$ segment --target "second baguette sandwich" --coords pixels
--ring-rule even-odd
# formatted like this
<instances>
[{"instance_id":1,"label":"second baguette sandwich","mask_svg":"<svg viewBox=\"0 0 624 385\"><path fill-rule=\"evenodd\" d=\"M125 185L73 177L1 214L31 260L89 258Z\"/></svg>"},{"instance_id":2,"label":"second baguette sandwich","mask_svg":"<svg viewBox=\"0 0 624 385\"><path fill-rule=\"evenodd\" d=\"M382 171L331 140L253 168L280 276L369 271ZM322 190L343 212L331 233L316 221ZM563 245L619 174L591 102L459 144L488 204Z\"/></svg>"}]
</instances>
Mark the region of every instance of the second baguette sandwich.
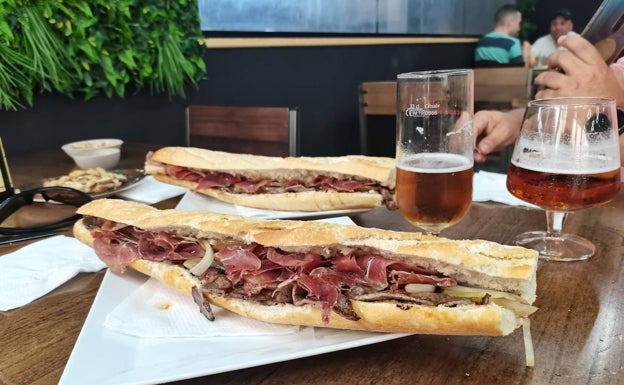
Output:
<instances>
[{"instance_id":1,"label":"second baguette sandwich","mask_svg":"<svg viewBox=\"0 0 624 385\"><path fill-rule=\"evenodd\" d=\"M395 178L395 160L391 158L362 156L322 157L272 157L231 153L188 147L164 147L154 152L146 161L145 171L159 181L185 187L195 191L232 204L262 209L286 211L304 211L308 212L385 206L391 209L397 209L394 198Z\"/></svg>"}]
</instances>

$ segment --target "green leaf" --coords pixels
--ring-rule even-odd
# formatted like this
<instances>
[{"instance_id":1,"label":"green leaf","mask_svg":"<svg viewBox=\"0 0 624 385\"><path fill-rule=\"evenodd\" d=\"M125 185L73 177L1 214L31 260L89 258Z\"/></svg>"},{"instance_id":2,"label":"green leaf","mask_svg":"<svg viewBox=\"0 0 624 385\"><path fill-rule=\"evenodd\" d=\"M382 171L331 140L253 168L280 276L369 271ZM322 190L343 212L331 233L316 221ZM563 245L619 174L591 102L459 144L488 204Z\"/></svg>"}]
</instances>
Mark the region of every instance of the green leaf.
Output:
<instances>
[{"instance_id":1,"label":"green leaf","mask_svg":"<svg viewBox=\"0 0 624 385\"><path fill-rule=\"evenodd\" d=\"M89 1L77 1L72 4L78 9L82 15L80 16L82 17L93 17L93 14L89 5Z\"/></svg>"},{"instance_id":2,"label":"green leaf","mask_svg":"<svg viewBox=\"0 0 624 385\"><path fill-rule=\"evenodd\" d=\"M128 49L124 50L122 54L119 57L120 61L127 65L130 69L138 68L137 67L137 65L134 59L134 52L133 50L128 48Z\"/></svg>"},{"instance_id":3,"label":"green leaf","mask_svg":"<svg viewBox=\"0 0 624 385\"><path fill-rule=\"evenodd\" d=\"M87 59L88 59L92 62L99 62L99 55L96 49L95 49L90 45L85 43L80 45L76 47L83 53L86 55Z\"/></svg>"},{"instance_id":4,"label":"green leaf","mask_svg":"<svg viewBox=\"0 0 624 385\"><path fill-rule=\"evenodd\" d=\"M85 72L83 75L83 79L85 84L90 87L93 85L93 81L91 76L89 72Z\"/></svg>"},{"instance_id":5,"label":"green leaf","mask_svg":"<svg viewBox=\"0 0 624 385\"><path fill-rule=\"evenodd\" d=\"M0 19L0 42L9 42L13 41L15 37L14 36L8 23L7 23L4 18Z\"/></svg>"}]
</instances>

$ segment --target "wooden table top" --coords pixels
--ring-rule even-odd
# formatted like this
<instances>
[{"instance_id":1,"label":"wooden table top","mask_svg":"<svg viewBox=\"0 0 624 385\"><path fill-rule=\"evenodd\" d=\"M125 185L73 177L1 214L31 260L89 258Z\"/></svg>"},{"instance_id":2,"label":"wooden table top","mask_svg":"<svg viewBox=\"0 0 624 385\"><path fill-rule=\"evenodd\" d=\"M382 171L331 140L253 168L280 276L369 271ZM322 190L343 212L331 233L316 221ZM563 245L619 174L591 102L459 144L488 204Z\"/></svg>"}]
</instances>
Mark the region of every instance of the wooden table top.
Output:
<instances>
[{"instance_id":1,"label":"wooden table top","mask_svg":"<svg viewBox=\"0 0 624 385\"><path fill-rule=\"evenodd\" d=\"M520 329L505 337L464 337L415 335L357 348L176 382L176 384L336 384L566 384L621 384L624 373L624 223L624 191L614 201L604 206L585 210L570 215L564 229L592 239L599 247L599 254L587 261L571 263L539 262L537 312L531 317L536 360L535 368L525 367L522 333ZM97 273L81 274L47 295L21 308L0 313L0 384L57 384L104 275L102 271ZM457 225L442 233L448 238L480 238L508 244L517 233L546 227L543 211L488 203L474 203L466 217ZM59 150L33 156L8 158L16 185L32 182L38 178L61 175L73 168L72 161ZM414 230L397 212L377 209L351 217L358 225L408 231ZM125 144L120 167L129 168L141 167L146 151L157 147ZM12 251L26 243L0 247L0 255ZM161 207L172 206L175 202L162 202ZM93 365L98 365L99 357L93 357Z\"/></svg>"}]
</instances>

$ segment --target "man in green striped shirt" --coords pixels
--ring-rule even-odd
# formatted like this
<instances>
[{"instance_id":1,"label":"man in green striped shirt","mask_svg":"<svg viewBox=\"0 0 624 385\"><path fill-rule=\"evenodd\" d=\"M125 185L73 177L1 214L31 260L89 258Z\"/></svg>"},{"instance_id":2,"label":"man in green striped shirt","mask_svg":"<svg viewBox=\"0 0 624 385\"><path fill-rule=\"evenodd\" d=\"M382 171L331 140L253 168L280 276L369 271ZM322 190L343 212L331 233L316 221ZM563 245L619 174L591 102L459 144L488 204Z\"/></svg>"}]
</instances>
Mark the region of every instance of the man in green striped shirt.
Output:
<instances>
[{"instance_id":1,"label":"man in green striped shirt","mask_svg":"<svg viewBox=\"0 0 624 385\"><path fill-rule=\"evenodd\" d=\"M516 64L520 65L524 64L522 52L522 47L520 41L517 37L519 35L522 18L521 12L513 5L509 4L503 6L498 9L495 15L495 25L493 31L483 36L479 41L475 53L475 66L483 66L495 64Z\"/></svg>"}]
</instances>

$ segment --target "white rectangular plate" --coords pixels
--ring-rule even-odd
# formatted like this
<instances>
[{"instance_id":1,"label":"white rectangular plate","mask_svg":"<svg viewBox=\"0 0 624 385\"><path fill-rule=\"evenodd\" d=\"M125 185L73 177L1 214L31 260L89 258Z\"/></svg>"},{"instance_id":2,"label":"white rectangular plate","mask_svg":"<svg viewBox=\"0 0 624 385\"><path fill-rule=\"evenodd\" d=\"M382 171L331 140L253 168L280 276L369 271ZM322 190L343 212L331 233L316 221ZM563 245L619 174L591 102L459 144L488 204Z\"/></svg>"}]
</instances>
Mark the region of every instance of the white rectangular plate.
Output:
<instances>
[{"instance_id":1,"label":"white rectangular plate","mask_svg":"<svg viewBox=\"0 0 624 385\"><path fill-rule=\"evenodd\" d=\"M184 211L201 210L214 212L224 214L239 215L247 217L252 217L264 219L283 219L306 218L313 218L335 216L342 216L362 212L369 211L369 208L310 212L294 211L278 211L258 209L230 204L202 194L189 191L182 198L176 207L176 209Z\"/></svg>"},{"instance_id":2,"label":"white rectangular plate","mask_svg":"<svg viewBox=\"0 0 624 385\"><path fill-rule=\"evenodd\" d=\"M107 271L60 380L60 385L83 384L140 385L174 381L289 360L386 341L402 337L409 334L377 333L319 328L303 328L299 333L281 336L141 339L110 331L103 326L106 316L132 292L141 286L149 277L129 270L121 276ZM326 219L332 223L353 224L348 217Z\"/></svg>"}]
</instances>

